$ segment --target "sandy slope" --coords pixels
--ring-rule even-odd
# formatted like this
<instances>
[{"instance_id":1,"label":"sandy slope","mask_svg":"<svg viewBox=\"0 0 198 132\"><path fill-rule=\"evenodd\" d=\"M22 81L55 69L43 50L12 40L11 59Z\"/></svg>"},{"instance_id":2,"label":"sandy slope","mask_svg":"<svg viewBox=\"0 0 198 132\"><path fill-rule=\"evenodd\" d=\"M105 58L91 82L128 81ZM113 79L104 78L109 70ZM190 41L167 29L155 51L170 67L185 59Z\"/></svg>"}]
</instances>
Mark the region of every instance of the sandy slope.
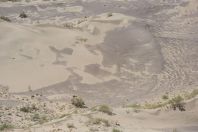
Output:
<instances>
[{"instance_id":1,"label":"sandy slope","mask_svg":"<svg viewBox=\"0 0 198 132\"><path fill-rule=\"evenodd\" d=\"M165 0L161 1L157 0L135 0L95 1L97 0L37 1L23 2L0 2L0 16L7 16L13 22L0 21L0 124L7 123L16 125L14 131L52 132L57 131L65 132L70 131L84 132L91 131L111 132L114 127L125 132L198 132L197 124L198 120L197 113L198 107L196 98L186 102L186 112L174 111L168 107L164 107L153 110L126 108L122 108L121 106L130 104L161 101L162 95L167 93L170 95L178 95L180 92L189 91L197 88L198 82L198 53L197 39L198 31L198 4L196 0ZM111 106L117 106L113 110L116 115L110 116L97 111L93 111L91 107L103 104L107 104ZM71 105L69 101L74 94L80 96L85 100L86 104L89 108L82 109L78 109ZM97 117L106 119L110 122L110 126L105 126L104 122L98 125L89 122L93 117ZM37 109L27 113L20 110L21 107L35 105ZM28 16L28 18L20 18L19 14L24 11ZM75 128L68 128L68 124L74 124ZM28 129L27 130L27 126L32 126ZM38 121L44 121L43 124Z\"/></svg>"}]
</instances>

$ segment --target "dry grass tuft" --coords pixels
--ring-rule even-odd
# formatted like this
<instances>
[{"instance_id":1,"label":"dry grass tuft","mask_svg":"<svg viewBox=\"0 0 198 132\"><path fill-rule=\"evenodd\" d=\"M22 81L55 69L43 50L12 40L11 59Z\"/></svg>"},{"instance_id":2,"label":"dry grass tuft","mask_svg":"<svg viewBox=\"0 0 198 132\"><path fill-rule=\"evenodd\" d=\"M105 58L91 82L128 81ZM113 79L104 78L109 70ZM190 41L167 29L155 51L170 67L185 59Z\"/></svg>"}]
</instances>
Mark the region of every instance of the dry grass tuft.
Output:
<instances>
[{"instance_id":1,"label":"dry grass tuft","mask_svg":"<svg viewBox=\"0 0 198 132\"><path fill-rule=\"evenodd\" d=\"M89 119L88 124L95 125L103 125L107 127L110 127L110 124L108 120L100 118L90 118L90 121Z\"/></svg>"},{"instance_id":2,"label":"dry grass tuft","mask_svg":"<svg viewBox=\"0 0 198 132\"><path fill-rule=\"evenodd\" d=\"M109 115L113 115L112 109L108 106L106 105L101 105L100 107L99 105L98 111L105 113Z\"/></svg>"}]
</instances>

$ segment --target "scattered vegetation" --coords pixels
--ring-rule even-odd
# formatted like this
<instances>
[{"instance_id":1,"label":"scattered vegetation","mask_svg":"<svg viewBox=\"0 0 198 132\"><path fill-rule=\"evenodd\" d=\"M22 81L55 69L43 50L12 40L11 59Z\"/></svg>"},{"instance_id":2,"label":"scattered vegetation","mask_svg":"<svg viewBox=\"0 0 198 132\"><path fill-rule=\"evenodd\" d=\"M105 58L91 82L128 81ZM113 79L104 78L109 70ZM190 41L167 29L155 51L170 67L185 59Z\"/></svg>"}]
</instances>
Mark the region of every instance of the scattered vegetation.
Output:
<instances>
[{"instance_id":1,"label":"scattered vegetation","mask_svg":"<svg viewBox=\"0 0 198 132\"><path fill-rule=\"evenodd\" d=\"M89 122L87 123L95 125L101 125L101 124L106 126L107 127L111 126L110 125L109 121L105 119L99 118L90 118Z\"/></svg>"},{"instance_id":2,"label":"scattered vegetation","mask_svg":"<svg viewBox=\"0 0 198 132\"><path fill-rule=\"evenodd\" d=\"M120 130L115 128L111 131L114 132L123 132Z\"/></svg>"},{"instance_id":3,"label":"scattered vegetation","mask_svg":"<svg viewBox=\"0 0 198 132\"><path fill-rule=\"evenodd\" d=\"M39 114L34 114L32 117L32 121L38 121L40 118Z\"/></svg>"},{"instance_id":4,"label":"scattered vegetation","mask_svg":"<svg viewBox=\"0 0 198 132\"><path fill-rule=\"evenodd\" d=\"M185 104L183 102L183 98L181 96L177 96L169 100L164 102L148 103L148 102L143 105L134 105L136 104L132 105L128 105L128 107L132 107L138 109L136 108L141 109L154 109L163 107L169 105L171 105L171 109L172 107L174 111L175 110L178 108L180 111L185 111Z\"/></svg>"},{"instance_id":5,"label":"scattered vegetation","mask_svg":"<svg viewBox=\"0 0 198 132\"><path fill-rule=\"evenodd\" d=\"M112 110L109 106L105 105L101 105L100 107L99 105L98 111L105 113L109 115L112 115L113 114Z\"/></svg>"},{"instance_id":6,"label":"scattered vegetation","mask_svg":"<svg viewBox=\"0 0 198 132\"><path fill-rule=\"evenodd\" d=\"M169 101L169 104L171 104L171 106L173 109L174 110L178 109L177 108L181 111L185 111L185 104L183 102L184 99L179 95L173 98Z\"/></svg>"},{"instance_id":7,"label":"scattered vegetation","mask_svg":"<svg viewBox=\"0 0 198 132\"><path fill-rule=\"evenodd\" d=\"M11 21L8 17L4 16L0 16L0 19L3 20L7 22L11 22Z\"/></svg>"},{"instance_id":8,"label":"scattered vegetation","mask_svg":"<svg viewBox=\"0 0 198 132\"><path fill-rule=\"evenodd\" d=\"M26 13L25 15L25 12L23 12L18 16L21 18L27 18L28 17Z\"/></svg>"},{"instance_id":9,"label":"scattered vegetation","mask_svg":"<svg viewBox=\"0 0 198 132\"><path fill-rule=\"evenodd\" d=\"M165 100L169 99L169 96L166 94L162 96L162 99Z\"/></svg>"},{"instance_id":10,"label":"scattered vegetation","mask_svg":"<svg viewBox=\"0 0 198 132\"><path fill-rule=\"evenodd\" d=\"M72 29L74 28L74 24L72 23L65 23L64 26L65 28Z\"/></svg>"},{"instance_id":11,"label":"scattered vegetation","mask_svg":"<svg viewBox=\"0 0 198 132\"><path fill-rule=\"evenodd\" d=\"M107 16L108 17L112 17L114 15L112 13L108 13Z\"/></svg>"},{"instance_id":12,"label":"scattered vegetation","mask_svg":"<svg viewBox=\"0 0 198 132\"><path fill-rule=\"evenodd\" d=\"M25 106L21 108L20 107L20 111L27 113L30 113L38 110L38 108L34 105L30 106Z\"/></svg>"},{"instance_id":13,"label":"scattered vegetation","mask_svg":"<svg viewBox=\"0 0 198 132\"><path fill-rule=\"evenodd\" d=\"M37 113L32 116L32 121L38 122L38 123L42 124L48 121L47 117L44 115L42 116Z\"/></svg>"},{"instance_id":14,"label":"scattered vegetation","mask_svg":"<svg viewBox=\"0 0 198 132\"><path fill-rule=\"evenodd\" d=\"M30 113L31 112L31 108L29 107L24 107L20 108L20 111L27 113Z\"/></svg>"},{"instance_id":15,"label":"scattered vegetation","mask_svg":"<svg viewBox=\"0 0 198 132\"><path fill-rule=\"evenodd\" d=\"M0 131L9 130L7 129L12 129L14 127L12 125L4 123L5 124L0 125Z\"/></svg>"},{"instance_id":16,"label":"scattered vegetation","mask_svg":"<svg viewBox=\"0 0 198 132\"><path fill-rule=\"evenodd\" d=\"M72 123L68 123L67 126L69 129L75 128L74 124Z\"/></svg>"},{"instance_id":17,"label":"scattered vegetation","mask_svg":"<svg viewBox=\"0 0 198 132\"><path fill-rule=\"evenodd\" d=\"M73 96L72 100L71 98L71 103L78 108L85 108L85 104L82 98L75 96Z\"/></svg>"},{"instance_id":18,"label":"scattered vegetation","mask_svg":"<svg viewBox=\"0 0 198 132\"><path fill-rule=\"evenodd\" d=\"M185 111L185 105L184 101L187 100L194 98L198 95L198 89L197 89L193 90L193 91L189 93L185 93L183 96L179 95L175 96L171 98L169 97L167 93L166 94L162 96L162 99L165 101L153 103L148 103L148 102L142 105L143 104L135 104L129 105L126 107L131 107L135 109L154 109L166 106L169 106L167 105L171 106L172 109L175 110L177 109L181 111Z\"/></svg>"}]
</instances>

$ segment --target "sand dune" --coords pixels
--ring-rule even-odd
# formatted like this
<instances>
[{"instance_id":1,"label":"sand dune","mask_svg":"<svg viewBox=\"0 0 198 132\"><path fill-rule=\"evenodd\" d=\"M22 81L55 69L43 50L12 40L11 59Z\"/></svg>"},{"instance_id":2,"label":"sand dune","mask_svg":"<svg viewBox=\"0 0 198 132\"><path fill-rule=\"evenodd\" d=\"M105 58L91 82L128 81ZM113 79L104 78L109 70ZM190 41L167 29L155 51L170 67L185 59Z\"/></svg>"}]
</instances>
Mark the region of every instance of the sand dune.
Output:
<instances>
[{"instance_id":1,"label":"sand dune","mask_svg":"<svg viewBox=\"0 0 198 132\"><path fill-rule=\"evenodd\" d=\"M117 132L121 131L126 132L198 132L197 124L198 118L196 114L198 108L196 95L198 94L197 89L198 81L198 53L197 39L198 31L198 4L196 0L103 0L99 1L95 0L66 0L68 1L57 0L53 1L31 0L25 1L0 1L0 120L0 130L17 131L48 132L60 131L63 132L71 131L84 132L92 131L107 132ZM87 108L77 108L71 104L71 100L74 94L78 97L82 97L86 104ZM102 104L106 104L113 109L114 114L109 115L96 109ZM14 129L6 129L5 123L14 127Z\"/></svg>"}]
</instances>

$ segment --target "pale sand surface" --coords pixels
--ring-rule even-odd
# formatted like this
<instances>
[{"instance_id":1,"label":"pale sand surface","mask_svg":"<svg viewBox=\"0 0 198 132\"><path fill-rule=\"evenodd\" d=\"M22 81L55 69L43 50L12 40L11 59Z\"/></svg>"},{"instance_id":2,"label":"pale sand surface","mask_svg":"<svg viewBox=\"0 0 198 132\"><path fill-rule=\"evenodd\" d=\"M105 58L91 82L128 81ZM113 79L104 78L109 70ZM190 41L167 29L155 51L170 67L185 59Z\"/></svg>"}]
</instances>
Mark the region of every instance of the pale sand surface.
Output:
<instances>
[{"instance_id":1,"label":"pale sand surface","mask_svg":"<svg viewBox=\"0 0 198 132\"><path fill-rule=\"evenodd\" d=\"M104 37L107 31L115 29L115 25L111 24L101 24L95 21L105 20L102 14L101 18L91 19L85 20L85 24L81 26L84 30L88 30L87 32L79 30L71 30L63 28L47 27L24 25L24 26L16 24L2 22L1 25L1 47L1 69L0 73L5 76L1 76L1 84L5 85L10 87L10 91L14 92L18 92L27 91L28 87L32 87L34 89L43 87L67 80L68 76L72 74L66 69L75 69L83 78L82 82L86 83L91 84L104 81L109 80L116 77L104 77L102 80L83 72L85 66L91 64L101 64L103 58L100 52L96 51L96 54L91 53L86 46L93 46L104 41ZM112 21L122 21L124 16L118 14L117 17L113 18ZM89 30L97 30L98 27L100 34L96 35L92 35ZM115 67L107 68L103 67L111 72L115 72ZM127 20L131 18L130 17L126 17ZM75 22L80 20L71 20ZM89 29L91 25L93 28ZM8 36L14 36L11 38Z\"/></svg>"}]
</instances>

